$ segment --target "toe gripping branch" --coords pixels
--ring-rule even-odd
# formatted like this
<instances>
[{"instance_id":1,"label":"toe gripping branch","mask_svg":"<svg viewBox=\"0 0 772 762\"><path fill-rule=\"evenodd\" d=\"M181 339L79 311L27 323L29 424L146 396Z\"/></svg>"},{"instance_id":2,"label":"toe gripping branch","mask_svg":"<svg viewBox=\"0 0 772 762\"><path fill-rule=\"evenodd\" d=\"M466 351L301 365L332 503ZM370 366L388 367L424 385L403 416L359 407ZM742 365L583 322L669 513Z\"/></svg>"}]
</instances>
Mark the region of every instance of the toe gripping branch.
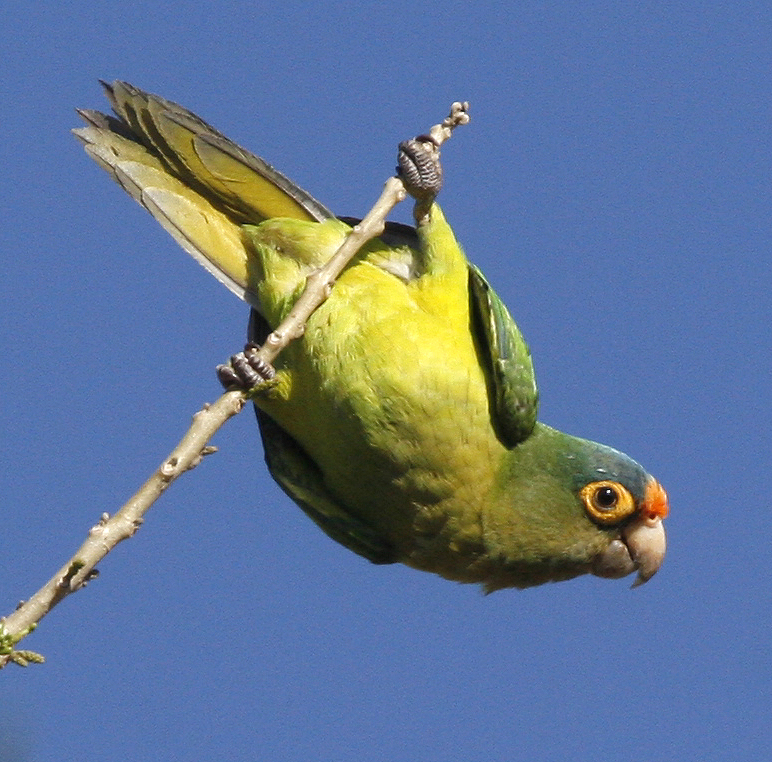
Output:
<instances>
[{"instance_id":1,"label":"toe gripping branch","mask_svg":"<svg viewBox=\"0 0 772 762\"><path fill-rule=\"evenodd\" d=\"M397 173L409 194L418 201L431 203L441 189L443 180L442 169L439 158L439 143L430 135L420 135L415 138L405 141L399 144Z\"/></svg>"},{"instance_id":2,"label":"toe gripping branch","mask_svg":"<svg viewBox=\"0 0 772 762\"><path fill-rule=\"evenodd\" d=\"M259 356L260 346L253 341L245 345L244 351L232 356L228 364L218 365L216 369L218 378L222 386L227 390L238 389L244 391L249 391L274 378L276 374L274 367Z\"/></svg>"}]
</instances>

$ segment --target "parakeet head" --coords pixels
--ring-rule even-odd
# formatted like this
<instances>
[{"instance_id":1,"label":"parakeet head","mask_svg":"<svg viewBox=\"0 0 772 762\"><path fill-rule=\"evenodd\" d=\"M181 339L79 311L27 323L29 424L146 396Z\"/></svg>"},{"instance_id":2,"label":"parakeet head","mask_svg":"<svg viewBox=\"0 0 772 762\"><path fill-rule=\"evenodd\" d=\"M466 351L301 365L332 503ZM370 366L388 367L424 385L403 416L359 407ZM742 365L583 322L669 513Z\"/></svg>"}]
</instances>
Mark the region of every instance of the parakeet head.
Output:
<instances>
[{"instance_id":1,"label":"parakeet head","mask_svg":"<svg viewBox=\"0 0 772 762\"><path fill-rule=\"evenodd\" d=\"M635 461L613 448L562 433L538 423L531 437L509 451L503 492L519 497L509 515L509 521L496 529L517 546L510 569L512 576L508 583L503 577L485 585L490 590L513 585L523 587L551 580L567 579L585 573L608 578L620 578L637 571L635 587L649 580L658 570L665 556L666 538L662 522L668 513L668 500L664 488Z\"/></svg>"},{"instance_id":2,"label":"parakeet head","mask_svg":"<svg viewBox=\"0 0 772 762\"><path fill-rule=\"evenodd\" d=\"M586 457L584 468L573 474L575 493L588 519L600 529L608 531L609 543L593 560L591 570L596 576L616 578L638 571L635 586L643 584L657 572L665 556L666 538L662 520L668 515L668 498L662 486L638 464L627 456L611 448L579 439L577 460L583 460L582 455Z\"/></svg>"}]
</instances>

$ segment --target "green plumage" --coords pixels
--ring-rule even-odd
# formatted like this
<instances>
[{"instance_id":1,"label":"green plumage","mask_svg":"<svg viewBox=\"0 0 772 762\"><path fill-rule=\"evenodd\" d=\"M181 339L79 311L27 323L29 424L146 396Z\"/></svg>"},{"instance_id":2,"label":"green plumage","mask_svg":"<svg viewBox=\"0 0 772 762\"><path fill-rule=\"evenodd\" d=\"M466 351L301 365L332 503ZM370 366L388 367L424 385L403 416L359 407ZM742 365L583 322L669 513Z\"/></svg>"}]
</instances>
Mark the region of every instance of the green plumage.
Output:
<instances>
[{"instance_id":1,"label":"green plumage","mask_svg":"<svg viewBox=\"0 0 772 762\"><path fill-rule=\"evenodd\" d=\"M482 583L488 590L565 579L587 572L618 577L638 569L641 581L655 573L665 551L661 521L667 509L664 493L636 462L610 448L566 435L536 422L537 395L530 353L514 321L478 269L468 263L437 205L416 231L395 225L364 247L340 276L330 296L311 316L304 335L279 355L276 380L254 395L269 471L286 492L332 538L375 563L400 562L459 581ZM350 228L266 163L235 145L183 108L119 82L106 87L118 119L83 111L88 126L77 131L88 152L198 260L254 308L250 334L259 341L282 320L304 288L306 277L332 255Z\"/></svg>"}]
</instances>

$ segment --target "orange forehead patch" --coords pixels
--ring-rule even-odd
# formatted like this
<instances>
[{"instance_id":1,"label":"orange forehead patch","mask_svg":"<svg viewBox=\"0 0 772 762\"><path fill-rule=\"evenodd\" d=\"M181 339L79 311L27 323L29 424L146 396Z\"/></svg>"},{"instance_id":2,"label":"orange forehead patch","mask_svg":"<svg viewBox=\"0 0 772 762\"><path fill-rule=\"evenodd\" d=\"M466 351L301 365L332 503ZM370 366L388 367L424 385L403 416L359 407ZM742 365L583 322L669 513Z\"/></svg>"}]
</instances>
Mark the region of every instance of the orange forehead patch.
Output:
<instances>
[{"instance_id":1,"label":"orange forehead patch","mask_svg":"<svg viewBox=\"0 0 772 762\"><path fill-rule=\"evenodd\" d=\"M669 506L667 494L660 484L652 477L647 484L641 513L651 520L666 518L669 512Z\"/></svg>"}]
</instances>

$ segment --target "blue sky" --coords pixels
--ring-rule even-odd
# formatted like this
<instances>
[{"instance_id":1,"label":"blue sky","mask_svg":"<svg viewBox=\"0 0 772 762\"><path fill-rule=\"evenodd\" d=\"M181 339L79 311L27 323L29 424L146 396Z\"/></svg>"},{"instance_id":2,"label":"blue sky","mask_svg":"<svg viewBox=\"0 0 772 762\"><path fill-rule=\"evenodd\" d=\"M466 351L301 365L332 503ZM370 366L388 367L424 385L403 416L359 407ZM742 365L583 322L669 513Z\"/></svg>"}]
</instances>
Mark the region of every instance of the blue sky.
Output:
<instances>
[{"instance_id":1,"label":"blue sky","mask_svg":"<svg viewBox=\"0 0 772 762\"><path fill-rule=\"evenodd\" d=\"M443 207L469 257L482 267L515 316L534 352L545 423L614 445L644 463L670 492L669 555L659 575L642 589L595 578L490 595L402 567L374 567L329 540L269 481L251 413L243 413L216 436L219 453L173 486L152 509L141 531L102 562L100 578L58 607L25 643L48 657L47 665L1 673L0 758L13 762L73 760L462 760L759 760L772 755L770 647L770 287L770 81L772 73L772 12L767 2L518 3L515 10L493 3L127 3L74 1L5 9L3 38L2 157L2 470L2 614L42 585L78 545L102 511L114 512L171 448L200 404L219 395L213 368L243 342L248 310L190 259L84 153L68 130L78 125L74 107L105 108L97 79L122 78L184 104L295 179L330 208L353 216L367 210L394 166L396 143L433 125L454 99L469 99L474 120L445 149Z\"/></svg>"}]
</instances>

